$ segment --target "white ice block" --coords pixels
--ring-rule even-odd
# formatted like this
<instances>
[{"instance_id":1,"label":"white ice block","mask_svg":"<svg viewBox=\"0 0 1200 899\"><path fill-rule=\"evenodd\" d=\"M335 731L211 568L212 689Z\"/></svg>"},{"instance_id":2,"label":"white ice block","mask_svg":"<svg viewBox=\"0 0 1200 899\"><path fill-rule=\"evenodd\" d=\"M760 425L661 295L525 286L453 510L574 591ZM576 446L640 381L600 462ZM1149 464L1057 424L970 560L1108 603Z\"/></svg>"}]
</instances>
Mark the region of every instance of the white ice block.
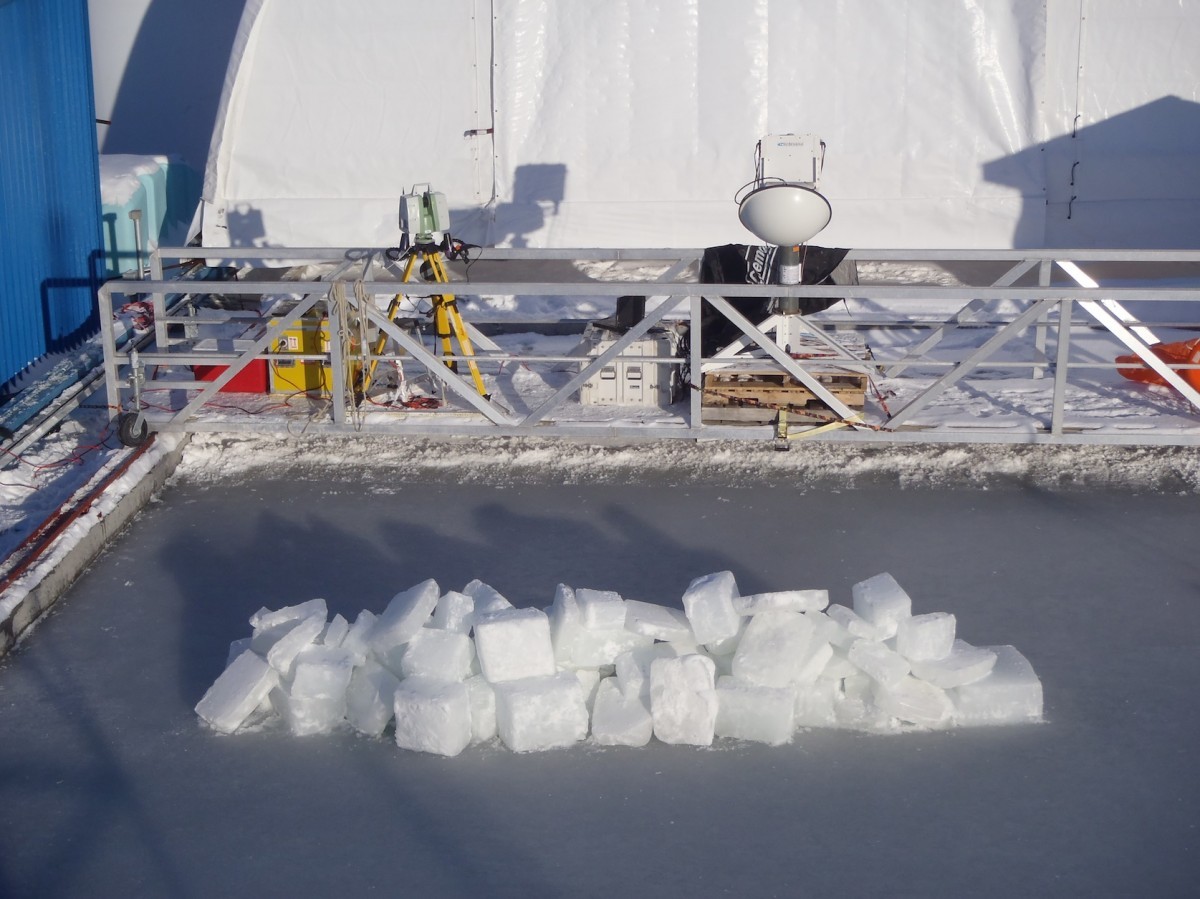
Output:
<instances>
[{"instance_id":1,"label":"white ice block","mask_svg":"<svg viewBox=\"0 0 1200 899\"><path fill-rule=\"evenodd\" d=\"M838 680L861 673L860 669L848 660L847 650L837 647L832 650L830 657L820 675L822 679Z\"/></svg>"},{"instance_id":2,"label":"white ice block","mask_svg":"<svg viewBox=\"0 0 1200 899\"><path fill-rule=\"evenodd\" d=\"M831 636L831 643L848 648L855 640L862 639L874 641L881 641L887 638L886 629L874 625L867 621L850 608L837 604L831 604L825 611L825 615L842 629L845 635L840 638Z\"/></svg>"},{"instance_id":3,"label":"white ice block","mask_svg":"<svg viewBox=\"0 0 1200 899\"><path fill-rule=\"evenodd\" d=\"M514 608L511 602L493 587L475 578L460 591L473 599L475 612L479 615L508 610Z\"/></svg>"},{"instance_id":4,"label":"white ice block","mask_svg":"<svg viewBox=\"0 0 1200 899\"><path fill-rule=\"evenodd\" d=\"M303 650L314 643L325 627L325 618L320 615L315 615L303 619L269 649L266 656L267 662L285 678L291 677L293 663L297 655Z\"/></svg>"},{"instance_id":5,"label":"white ice block","mask_svg":"<svg viewBox=\"0 0 1200 899\"><path fill-rule=\"evenodd\" d=\"M609 677L599 682L591 724L592 737L600 745L646 746L653 734L653 720L647 705L648 700L635 695L627 695L616 683L616 678Z\"/></svg>"},{"instance_id":6,"label":"white ice block","mask_svg":"<svg viewBox=\"0 0 1200 899\"><path fill-rule=\"evenodd\" d=\"M841 697L840 681L822 677L811 683L796 688L795 720L796 727L836 727L838 723L836 709L837 700Z\"/></svg>"},{"instance_id":7,"label":"white ice block","mask_svg":"<svg viewBox=\"0 0 1200 899\"><path fill-rule=\"evenodd\" d=\"M296 656L287 690L291 698L341 698L345 695L354 667L351 655L341 648L315 644L304 649Z\"/></svg>"},{"instance_id":8,"label":"white ice block","mask_svg":"<svg viewBox=\"0 0 1200 899\"><path fill-rule=\"evenodd\" d=\"M548 613L551 629L552 643L556 660L562 664L570 663L577 640L583 628L582 614L577 601L575 591L567 585L559 584L552 604Z\"/></svg>"},{"instance_id":9,"label":"white ice block","mask_svg":"<svg viewBox=\"0 0 1200 899\"><path fill-rule=\"evenodd\" d=\"M791 740L795 729L796 690L791 687L771 687L754 684L736 677L719 678L716 687L718 710L715 725L715 736L780 745Z\"/></svg>"},{"instance_id":10,"label":"white ice block","mask_svg":"<svg viewBox=\"0 0 1200 899\"><path fill-rule=\"evenodd\" d=\"M482 675L492 684L533 677L553 676L557 671L549 621L545 613L538 609L512 609L477 616L475 624L475 643Z\"/></svg>"},{"instance_id":11,"label":"white ice block","mask_svg":"<svg viewBox=\"0 0 1200 899\"><path fill-rule=\"evenodd\" d=\"M471 711L472 743L486 742L497 736L496 702L494 689L482 675L474 675L465 681L468 691Z\"/></svg>"},{"instance_id":12,"label":"white ice block","mask_svg":"<svg viewBox=\"0 0 1200 899\"><path fill-rule=\"evenodd\" d=\"M619 688L624 695L630 697L641 697L648 700L650 688L650 668L653 661L658 658L674 658L681 654L672 646L665 643L656 643L651 645L627 651L618 655L615 660L615 677Z\"/></svg>"},{"instance_id":13,"label":"white ice block","mask_svg":"<svg viewBox=\"0 0 1200 899\"><path fill-rule=\"evenodd\" d=\"M340 647L350 629L349 623L345 617L340 614L336 614L325 627L318 641L322 645L332 647Z\"/></svg>"},{"instance_id":14,"label":"white ice block","mask_svg":"<svg viewBox=\"0 0 1200 899\"><path fill-rule=\"evenodd\" d=\"M710 641L704 644L703 649L704 653L715 658L725 656L732 657L736 651L744 634L752 619L748 616L739 616L740 623L737 632L730 636L714 641Z\"/></svg>"},{"instance_id":15,"label":"white ice block","mask_svg":"<svg viewBox=\"0 0 1200 899\"><path fill-rule=\"evenodd\" d=\"M221 733L232 733L240 727L278 684L278 673L254 652L246 650L228 666L207 691L195 708L197 715Z\"/></svg>"},{"instance_id":16,"label":"white ice block","mask_svg":"<svg viewBox=\"0 0 1200 899\"><path fill-rule=\"evenodd\" d=\"M350 725L363 734L376 737L382 734L394 714L394 695L400 682L394 674L373 660L367 660L355 668L346 692L346 718Z\"/></svg>"},{"instance_id":17,"label":"white ice block","mask_svg":"<svg viewBox=\"0 0 1200 899\"><path fill-rule=\"evenodd\" d=\"M996 653L989 649L975 647L961 640L956 639L949 654L942 659L926 661L913 661L912 666L912 674L944 690L971 684L984 678L992 671L997 659Z\"/></svg>"},{"instance_id":18,"label":"white ice block","mask_svg":"<svg viewBox=\"0 0 1200 899\"><path fill-rule=\"evenodd\" d=\"M891 574L884 572L852 586L853 609L857 614L872 624L884 630L886 639L894 636L900 621L911 615L912 600Z\"/></svg>"},{"instance_id":19,"label":"white ice block","mask_svg":"<svg viewBox=\"0 0 1200 899\"><path fill-rule=\"evenodd\" d=\"M283 607L274 611L263 608L250 617L249 623L256 630L268 630L286 622L317 616L324 620L328 614L326 601L322 598L316 598L295 605Z\"/></svg>"},{"instance_id":20,"label":"white ice block","mask_svg":"<svg viewBox=\"0 0 1200 899\"><path fill-rule=\"evenodd\" d=\"M245 651L253 649L253 637L245 637L232 641L230 644L226 660L226 668L239 656Z\"/></svg>"},{"instance_id":21,"label":"white ice block","mask_svg":"<svg viewBox=\"0 0 1200 899\"><path fill-rule=\"evenodd\" d=\"M985 648L996 655L995 665L987 676L971 684L958 687L948 691L955 708L954 718L957 724L967 726L977 725L1010 724L1041 721L1043 716L1043 687L1031 664L1015 647L1006 645Z\"/></svg>"},{"instance_id":22,"label":"white ice block","mask_svg":"<svg viewBox=\"0 0 1200 899\"><path fill-rule=\"evenodd\" d=\"M625 600L626 617L625 626L631 632L665 641L694 641L694 635L687 617L682 610L634 600Z\"/></svg>"},{"instance_id":23,"label":"white ice block","mask_svg":"<svg viewBox=\"0 0 1200 899\"><path fill-rule=\"evenodd\" d=\"M595 631L607 631L621 629L626 626L626 611L625 602L618 593L611 591L604 591L578 587L575 592L576 600L579 606L583 628Z\"/></svg>"},{"instance_id":24,"label":"white ice block","mask_svg":"<svg viewBox=\"0 0 1200 899\"><path fill-rule=\"evenodd\" d=\"M357 664L362 664L366 658L369 650L369 639L377 621L377 616L369 610L362 610L351 625L346 635L342 640L341 647L349 651Z\"/></svg>"},{"instance_id":25,"label":"white ice block","mask_svg":"<svg viewBox=\"0 0 1200 899\"><path fill-rule=\"evenodd\" d=\"M463 634L469 634L474 622L475 606L475 600L469 595L454 591L450 591L439 598L430 623L431 627Z\"/></svg>"},{"instance_id":26,"label":"white ice block","mask_svg":"<svg viewBox=\"0 0 1200 899\"><path fill-rule=\"evenodd\" d=\"M685 613L691 625L697 642L704 644L714 643L734 636L738 633L741 617L733 607L733 600L738 594L735 578L731 571L722 571L694 579L685 592L682 600Z\"/></svg>"},{"instance_id":27,"label":"white ice block","mask_svg":"<svg viewBox=\"0 0 1200 899\"><path fill-rule=\"evenodd\" d=\"M448 682L461 682L469 676L475 655L474 644L466 634L458 632L428 627L418 632L408 643L401 661L401 672L404 677L419 677Z\"/></svg>"},{"instance_id":28,"label":"white ice block","mask_svg":"<svg viewBox=\"0 0 1200 899\"><path fill-rule=\"evenodd\" d=\"M655 736L664 743L711 746L714 735L718 704L715 686L715 664L708 657L696 654L677 658L655 659L651 665L651 710Z\"/></svg>"},{"instance_id":29,"label":"white ice block","mask_svg":"<svg viewBox=\"0 0 1200 899\"><path fill-rule=\"evenodd\" d=\"M291 696L282 686L272 691L272 701L278 713L287 724L291 733L295 736L305 736L330 733L344 720L346 705L345 695L336 698L327 696L313 697Z\"/></svg>"},{"instance_id":30,"label":"white ice block","mask_svg":"<svg viewBox=\"0 0 1200 899\"><path fill-rule=\"evenodd\" d=\"M901 679L898 683L888 686L876 683L874 690L875 702L880 711L903 722L927 728L939 728L949 724L953 711L953 706L945 691L910 675Z\"/></svg>"},{"instance_id":31,"label":"white ice block","mask_svg":"<svg viewBox=\"0 0 1200 899\"><path fill-rule=\"evenodd\" d=\"M599 668L580 668L576 669L570 669L580 683L589 717L592 714L595 700L602 677Z\"/></svg>"},{"instance_id":32,"label":"white ice block","mask_svg":"<svg viewBox=\"0 0 1200 899\"><path fill-rule=\"evenodd\" d=\"M569 657L565 663L571 667L596 668L615 664L616 658L624 652L654 644L653 638L631 632L623 628L607 630L591 630L583 627L576 637L575 644Z\"/></svg>"},{"instance_id":33,"label":"white ice block","mask_svg":"<svg viewBox=\"0 0 1200 899\"><path fill-rule=\"evenodd\" d=\"M396 743L400 748L448 756L456 756L469 745L471 738L471 716L468 689L463 683L448 683L413 677L402 680L395 693L394 702Z\"/></svg>"},{"instance_id":34,"label":"white ice block","mask_svg":"<svg viewBox=\"0 0 1200 899\"><path fill-rule=\"evenodd\" d=\"M306 619L292 619L268 628L254 630L250 639L250 648L262 657L266 658L271 648Z\"/></svg>"},{"instance_id":35,"label":"white ice block","mask_svg":"<svg viewBox=\"0 0 1200 899\"><path fill-rule=\"evenodd\" d=\"M829 605L829 591L825 589L804 589L763 593L733 598L734 609L741 615L750 616L766 611L820 612Z\"/></svg>"},{"instance_id":36,"label":"white ice block","mask_svg":"<svg viewBox=\"0 0 1200 899\"><path fill-rule=\"evenodd\" d=\"M951 652L955 638L956 620L954 615L942 612L935 612L908 617L901 620L898 626L895 645L896 651L912 662L943 659Z\"/></svg>"},{"instance_id":37,"label":"white ice block","mask_svg":"<svg viewBox=\"0 0 1200 899\"><path fill-rule=\"evenodd\" d=\"M909 662L883 644L867 640L857 640L850 648L847 656L849 661L872 679L887 686L898 684L911 671Z\"/></svg>"},{"instance_id":38,"label":"white ice block","mask_svg":"<svg viewBox=\"0 0 1200 899\"><path fill-rule=\"evenodd\" d=\"M383 656L395 647L405 645L425 625L434 611L441 594L437 582L429 579L395 595L378 618L369 638L369 647L377 655Z\"/></svg>"},{"instance_id":39,"label":"white ice block","mask_svg":"<svg viewBox=\"0 0 1200 899\"><path fill-rule=\"evenodd\" d=\"M505 745L516 752L539 751L568 746L586 737L588 730L588 716L582 688L578 679L569 671L545 677L534 677L494 684L498 732Z\"/></svg>"},{"instance_id":40,"label":"white ice block","mask_svg":"<svg viewBox=\"0 0 1200 899\"><path fill-rule=\"evenodd\" d=\"M764 611L752 617L732 659L732 674L739 679L757 685L776 687L787 687L797 682L813 651L810 645L814 629L812 623L800 613L792 611ZM813 673L810 680L817 676Z\"/></svg>"}]
</instances>

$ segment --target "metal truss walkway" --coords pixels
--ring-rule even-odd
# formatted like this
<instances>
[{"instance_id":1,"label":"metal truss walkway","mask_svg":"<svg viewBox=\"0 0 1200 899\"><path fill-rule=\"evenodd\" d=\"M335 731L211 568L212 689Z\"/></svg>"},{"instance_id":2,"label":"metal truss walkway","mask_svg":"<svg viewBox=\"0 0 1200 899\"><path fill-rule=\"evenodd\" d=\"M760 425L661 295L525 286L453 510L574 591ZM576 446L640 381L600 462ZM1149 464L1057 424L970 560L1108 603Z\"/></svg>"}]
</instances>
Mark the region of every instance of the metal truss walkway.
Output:
<instances>
[{"instance_id":1,"label":"metal truss walkway","mask_svg":"<svg viewBox=\"0 0 1200 899\"><path fill-rule=\"evenodd\" d=\"M485 249L448 283L400 283L399 268L384 249L176 248L156 251L147 281L110 281L100 292L107 389L113 416L123 416L127 436L156 431L262 431L464 436L532 436L586 439L779 439L781 421L735 424L705 422L702 377L735 359L752 358L794 378L823 408L785 419L788 437L836 440L1194 445L1200 441L1200 364L1166 362L1151 347L1200 335L1200 251L1013 250L1009 251L850 251L829 285L813 286L706 284L695 280L702 250L583 250ZM508 345L465 316L472 356L441 356L413 323L387 313L393 296L585 298L607 310L623 295L646 296L646 317L591 353L540 353ZM682 398L662 409L581 405L580 389L617 361L672 367L683 374ZM302 362L329 373L323 398L270 402L255 396L235 404L228 389L243 372ZM381 364L419 371L442 398L437 409L416 409L370 400L361 374ZM826 312L751 322L730 301L763 296L841 299ZM116 347L113 310L133 299L152 307L154 340L140 350ZM199 257L240 268L234 283L163 278L166 265ZM683 358L628 354L637 341L663 326L686 336ZM712 357L701 356L702 330L715 313L735 326L741 337ZM280 353L280 336L316 317L326 330L320 347ZM862 405L849 406L820 375L832 366L867 384ZM1135 383L1120 376L1115 357L1132 354L1163 386ZM491 387L486 394L451 363L474 362ZM789 351L797 335L823 348L817 360ZM542 372L534 390L519 390L514 370ZM869 353L848 350L851 333Z\"/></svg>"}]
</instances>

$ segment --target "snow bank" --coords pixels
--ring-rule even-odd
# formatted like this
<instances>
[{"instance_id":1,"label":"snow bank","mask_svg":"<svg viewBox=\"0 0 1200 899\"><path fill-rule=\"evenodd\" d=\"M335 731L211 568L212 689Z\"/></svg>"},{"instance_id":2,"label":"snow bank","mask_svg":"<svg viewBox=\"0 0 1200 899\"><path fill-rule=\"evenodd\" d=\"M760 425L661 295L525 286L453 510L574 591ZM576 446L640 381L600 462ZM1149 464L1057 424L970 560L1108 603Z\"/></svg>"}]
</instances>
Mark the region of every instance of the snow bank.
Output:
<instances>
[{"instance_id":1,"label":"snow bank","mask_svg":"<svg viewBox=\"0 0 1200 899\"><path fill-rule=\"evenodd\" d=\"M1041 721L1042 685L1028 661L1014 647L975 647L955 638L955 617L945 613L912 614L912 600L889 573L879 574L853 586L853 607L807 602L817 590L740 597L731 571L696 577L682 597L683 612L657 607L603 591L560 586L547 610L513 608L493 589L476 581L460 592L444 592L430 579L396 595L379 616L365 610L351 627L340 615L327 623L323 599L254 614L252 636L234 641L226 669L196 706L198 716L224 734L278 717L297 735L329 732L347 724L368 735L381 736L394 717L393 737L401 748L450 756L496 736L512 751L539 751L568 746L592 736L596 744L642 746L655 737L662 743L707 746L720 737L778 745L790 742L799 727L826 727L878 732ZM459 627L465 606L486 595L474 613L473 639ZM645 634L645 623L660 618L672 625L661 641Z\"/></svg>"},{"instance_id":2,"label":"snow bank","mask_svg":"<svg viewBox=\"0 0 1200 899\"><path fill-rule=\"evenodd\" d=\"M382 484L406 477L492 485L527 483L625 483L633 474L660 476L665 483L752 484L781 483L798 490L820 483L842 486L961 487L984 489L1008 485L1061 489L1121 488L1193 493L1200 492L1200 455L1185 447L997 445L971 444L879 444L797 441L786 454L773 451L769 441L706 441L664 440L635 443L580 443L559 439L478 437L444 440L358 435L347 438L194 434L176 477L191 483L227 483L247 476L268 477L285 471L288 478L368 480L373 473Z\"/></svg>"}]
</instances>

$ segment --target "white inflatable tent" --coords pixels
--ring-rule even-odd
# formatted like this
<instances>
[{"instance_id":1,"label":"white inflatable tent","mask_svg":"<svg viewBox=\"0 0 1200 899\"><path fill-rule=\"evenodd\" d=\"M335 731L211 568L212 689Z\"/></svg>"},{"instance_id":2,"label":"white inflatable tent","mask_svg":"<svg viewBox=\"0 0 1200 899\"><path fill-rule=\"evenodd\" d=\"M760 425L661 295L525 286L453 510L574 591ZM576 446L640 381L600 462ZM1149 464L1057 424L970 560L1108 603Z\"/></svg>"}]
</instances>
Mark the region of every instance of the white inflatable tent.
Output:
<instances>
[{"instance_id":1,"label":"white inflatable tent","mask_svg":"<svg viewBox=\"0 0 1200 899\"><path fill-rule=\"evenodd\" d=\"M345 0L249 0L240 26L207 165L202 239L207 246L386 246L397 242L397 198L418 183L428 183L449 197L455 236L488 246L695 247L754 240L738 223L733 194L752 177L754 144L768 132L814 132L828 145L821 187L834 207L833 221L819 242L852 247L1195 247L1200 236L1200 3L1182 0L840 0L608 0L602 3L537 0Z\"/></svg>"}]
</instances>

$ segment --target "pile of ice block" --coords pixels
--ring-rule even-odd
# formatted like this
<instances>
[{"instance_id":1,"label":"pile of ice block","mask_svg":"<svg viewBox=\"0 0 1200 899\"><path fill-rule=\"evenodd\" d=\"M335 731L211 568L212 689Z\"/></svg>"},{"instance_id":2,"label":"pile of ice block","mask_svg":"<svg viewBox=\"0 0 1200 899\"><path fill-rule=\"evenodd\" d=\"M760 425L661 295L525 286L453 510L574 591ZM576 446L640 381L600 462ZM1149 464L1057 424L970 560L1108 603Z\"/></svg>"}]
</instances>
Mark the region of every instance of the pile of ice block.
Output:
<instances>
[{"instance_id":1,"label":"pile of ice block","mask_svg":"<svg viewBox=\"0 0 1200 899\"><path fill-rule=\"evenodd\" d=\"M391 727L401 748L453 756L472 744L496 739L519 753L565 747L588 738L601 745L644 746L656 737L662 743L707 746L717 737L784 745L801 728L821 727L881 731L1030 722L1042 719L1042 685L1028 661L1012 646L976 647L957 639L955 615L939 612L913 615L911 598L889 573L880 574L852 586L852 607L829 603L828 590L811 589L740 595L732 572L724 571L694 579L682 596L682 609L624 598L615 592L559 586L549 608L517 608L495 589L477 580L446 594L430 579L397 594L378 615L364 609L352 623L317 599L274 610L262 609L250 618L253 634L232 644L227 667L195 709L217 731L230 733L278 716L296 736L328 732L345 725L377 737Z\"/></svg>"}]
</instances>

